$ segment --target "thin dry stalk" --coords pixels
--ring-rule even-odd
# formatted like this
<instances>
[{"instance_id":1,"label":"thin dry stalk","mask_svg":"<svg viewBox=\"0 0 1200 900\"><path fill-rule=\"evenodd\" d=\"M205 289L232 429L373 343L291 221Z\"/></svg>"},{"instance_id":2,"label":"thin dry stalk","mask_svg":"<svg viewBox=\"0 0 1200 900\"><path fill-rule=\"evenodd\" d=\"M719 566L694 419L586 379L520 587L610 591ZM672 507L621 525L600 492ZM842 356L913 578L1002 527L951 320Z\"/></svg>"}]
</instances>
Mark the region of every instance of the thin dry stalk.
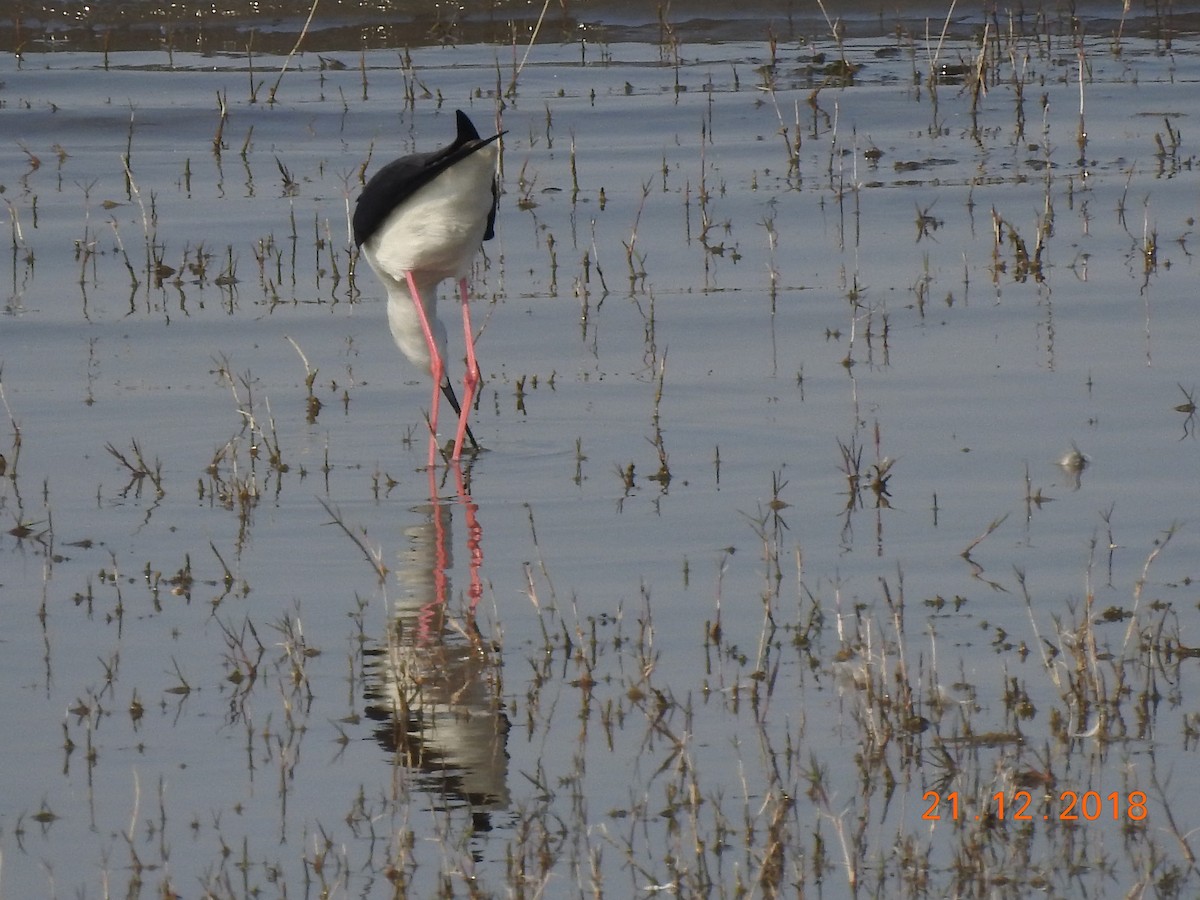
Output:
<instances>
[{"instance_id":1,"label":"thin dry stalk","mask_svg":"<svg viewBox=\"0 0 1200 900\"><path fill-rule=\"evenodd\" d=\"M535 24L523 57L520 63L515 69L505 96L511 97L515 95L517 82L526 64L533 46L536 41L551 0L545 0L543 7Z\"/></svg>"},{"instance_id":2,"label":"thin dry stalk","mask_svg":"<svg viewBox=\"0 0 1200 900\"><path fill-rule=\"evenodd\" d=\"M362 536L352 531L345 521L339 509L321 498L317 498L332 520L331 524L336 524L359 549L363 553L364 557L374 570L381 584L385 581L389 570L382 562L382 549L373 549L367 546L365 539L365 530Z\"/></svg>"},{"instance_id":3,"label":"thin dry stalk","mask_svg":"<svg viewBox=\"0 0 1200 900\"><path fill-rule=\"evenodd\" d=\"M278 76L269 93L268 102L273 104L276 99L276 93L292 59L299 49L306 36L319 4L319 0L313 0L307 19L294 45L285 59Z\"/></svg>"},{"instance_id":4,"label":"thin dry stalk","mask_svg":"<svg viewBox=\"0 0 1200 900\"><path fill-rule=\"evenodd\" d=\"M1129 616L1129 620L1122 643L1122 653L1127 647L1130 639L1138 623L1137 613L1141 602L1143 591L1148 580L1150 568L1169 543L1178 529L1178 524L1173 524L1165 533L1161 539L1156 540L1154 548L1148 556L1145 562L1141 573L1134 586L1134 604Z\"/></svg>"}]
</instances>

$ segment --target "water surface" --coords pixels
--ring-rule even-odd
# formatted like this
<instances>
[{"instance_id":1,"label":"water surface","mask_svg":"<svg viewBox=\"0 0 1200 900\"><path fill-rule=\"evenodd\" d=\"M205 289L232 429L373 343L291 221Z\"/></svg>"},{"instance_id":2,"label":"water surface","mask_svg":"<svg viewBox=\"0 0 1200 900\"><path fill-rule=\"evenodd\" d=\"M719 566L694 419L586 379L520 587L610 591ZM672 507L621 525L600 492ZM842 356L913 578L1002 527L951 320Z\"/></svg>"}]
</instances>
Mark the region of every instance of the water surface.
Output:
<instances>
[{"instance_id":1,"label":"water surface","mask_svg":"<svg viewBox=\"0 0 1200 900\"><path fill-rule=\"evenodd\" d=\"M941 46L908 14L836 40L824 29L706 25L698 11L585 40L522 39L383 46L316 37L284 66L286 48L85 45L32 42L2 61L0 173L10 225L0 337L5 478L0 484L6 750L0 813L1 884L12 895L263 895L777 893L956 895L1194 890L1189 796L1197 714L1188 690L1197 625L1194 257L1196 46L1182 15L1118 33L1112 21L965 14ZM487 450L468 464L425 471L427 385L391 345L380 286L355 261L346 221L364 174L394 156L447 142L456 107L505 134L497 239L485 247L473 281L484 388L472 426Z\"/></svg>"}]
</instances>

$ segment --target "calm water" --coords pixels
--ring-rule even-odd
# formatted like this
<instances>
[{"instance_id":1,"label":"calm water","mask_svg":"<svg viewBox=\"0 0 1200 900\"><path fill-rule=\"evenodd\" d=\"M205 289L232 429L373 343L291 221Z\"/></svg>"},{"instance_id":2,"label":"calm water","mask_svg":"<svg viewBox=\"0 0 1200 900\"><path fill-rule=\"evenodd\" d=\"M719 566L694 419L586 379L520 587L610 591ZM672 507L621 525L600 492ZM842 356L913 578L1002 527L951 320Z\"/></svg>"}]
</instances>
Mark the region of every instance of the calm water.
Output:
<instances>
[{"instance_id":1,"label":"calm water","mask_svg":"<svg viewBox=\"0 0 1200 900\"><path fill-rule=\"evenodd\" d=\"M1197 706L1190 693L1198 635L1196 369L1197 43L1181 16L1116 34L1113 21L960 16L943 46L913 21L861 12L842 46L817 26L715 25L699 10L658 21L613 4L613 30L582 40L516 40L390 49L315 34L321 53L279 50L173 44L109 50L54 32L0 59L0 185L9 223L3 272L0 585L5 765L0 776L0 886L6 896L259 896L775 894L1193 895ZM499 226L474 275L484 387L472 427L487 450L467 465L425 472L427 385L391 344L379 284L354 262L346 221L365 168L449 141L455 107L505 130ZM970 82L985 27L984 91Z\"/></svg>"}]
</instances>

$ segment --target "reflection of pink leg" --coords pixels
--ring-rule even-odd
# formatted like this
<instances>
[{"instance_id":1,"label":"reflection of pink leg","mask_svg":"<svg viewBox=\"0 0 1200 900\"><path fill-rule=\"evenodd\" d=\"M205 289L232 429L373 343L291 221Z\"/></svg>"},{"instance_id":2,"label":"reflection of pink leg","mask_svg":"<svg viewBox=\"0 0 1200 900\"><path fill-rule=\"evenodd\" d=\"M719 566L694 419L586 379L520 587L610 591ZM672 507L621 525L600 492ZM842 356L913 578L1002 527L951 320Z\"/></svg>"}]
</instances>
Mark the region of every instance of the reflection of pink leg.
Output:
<instances>
[{"instance_id":1,"label":"reflection of pink leg","mask_svg":"<svg viewBox=\"0 0 1200 900\"><path fill-rule=\"evenodd\" d=\"M422 330L430 356L430 368L433 384L430 417L429 415L430 437L428 467L434 467L438 445L437 432L441 384L444 377L444 365L421 298L411 271L405 273L412 300L415 304Z\"/></svg>"},{"instance_id":2,"label":"reflection of pink leg","mask_svg":"<svg viewBox=\"0 0 1200 900\"><path fill-rule=\"evenodd\" d=\"M470 613L473 617L483 592L480 571L483 559L482 544L482 529L477 517L478 506L471 497L466 488L461 468L455 465L456 484L460 501L466 510L467 544L470 559L469 566L470 584L468 591L470 606Z\"/></svg>"},{"instance_id":3,"label":"reflection of pink leg","mask_svg":"<svg viewBox=\"0 0 1200 900\"><path fill-rule=\"evenodd\" d=\"M464 376L464 394L462 400L452 459L459 460L468 424L468 419L480 378L475 352L473 334L470 319L467 281L465 277L459 280L459 286L462 309L466 358L466 372Z\"/></svg>"},{"instance_id":4,"label":"reflection of pink leg","mask_svg":"<svg viewBox=\"0 0 1200 900\"><path fill-rule=\"evenodd\" d=\"M422 605L417 621L416 633L413 642L414 646L435 646L439 641L442 630L449 590L448 570L450 565L450 553L448 543L448 531L449 511L442 505L438 496L435 475L435 468L432 463L427 469L429 485L430 511L434 528L433 595Z\"/></svg>"}]
</instances>

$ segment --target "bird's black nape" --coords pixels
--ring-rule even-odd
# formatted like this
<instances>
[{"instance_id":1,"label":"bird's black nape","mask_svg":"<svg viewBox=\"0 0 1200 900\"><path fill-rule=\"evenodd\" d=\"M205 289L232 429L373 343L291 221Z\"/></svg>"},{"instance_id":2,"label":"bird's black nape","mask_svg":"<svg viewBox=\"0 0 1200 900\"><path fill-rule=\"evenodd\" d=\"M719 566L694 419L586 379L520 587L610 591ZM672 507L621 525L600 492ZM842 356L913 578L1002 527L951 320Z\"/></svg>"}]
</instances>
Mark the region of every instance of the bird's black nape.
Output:
<instances>
[{"instance_id":1,"label":"bird's black nape","mask_svg":"<svg viewBox=\"0 0 1200 900\"><path fill-rule=\"evenodd\" d=\"M378 230L396 208L447 169L496 140L505 132L501 131L489 138L481 138L472 121L462 110L456 110L456 138L452 143L436 151L412 154L392 161L375 172L358 196L352 222L353 236L356 246L360 246ZM493 205L484 239L491 239L494 235L495 197L496 191L493 185Z\"/></svg>"}]
</instances>

